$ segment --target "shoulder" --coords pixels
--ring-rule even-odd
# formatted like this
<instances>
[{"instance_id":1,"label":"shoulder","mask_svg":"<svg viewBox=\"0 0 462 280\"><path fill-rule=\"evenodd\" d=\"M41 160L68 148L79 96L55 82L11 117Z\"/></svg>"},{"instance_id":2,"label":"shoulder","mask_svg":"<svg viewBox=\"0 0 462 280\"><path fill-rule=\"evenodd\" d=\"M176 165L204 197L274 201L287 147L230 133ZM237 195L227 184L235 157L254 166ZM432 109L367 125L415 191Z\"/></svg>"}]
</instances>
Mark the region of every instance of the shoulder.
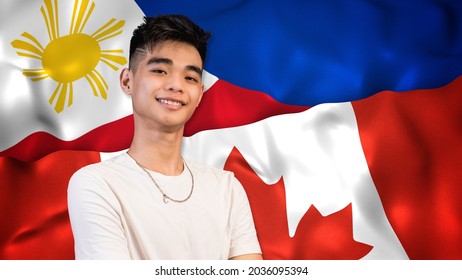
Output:
<instances>
[{"instance_id":1,"label":"shoulder","mask_svg":"<svg viewBox=\"0 0 462 280\"><path fill-rule=\"evenodd\" d=\"M185 159L186 164L190 168L193 173L196 173L202 176L213 177L219 179L224 179L231 180L229 179L235 178L233 172L217 168L217 167L212 166L197 162L197 161Z\"/></svg>"},{"instance_id":2,"label":"shoulder","mask_svg":"<svg viewBox=\"0 0 462 280\"><path fill-rule=\"evenodd\" d=\"M112 158L99 162L87 165L81 168L74 173L74 176L95 176L107 174L109 175L113 173L117 173L127 168L132 169L134 168L130 166L129 159L127 159L126 154L122 154Z\"/></svg>"},{"instance_id":3,"label":"shoulder","mask_svg":"<svg viewBox=\"0 0 462 280\"><path fill-rule=\"evenodd\" d=\"M235 176L233 172L218 168L194 161L186 160L186 163L190 168L194 176L199 184L211 187L216 191L229 194L234 194L239 196L245 192L243 187L239 180Z\"/></svg>"},{"instance_id":4,"label":"shoulder","mask_svg":"<svg viewBox=\"0 0 462 280\"><path fill-rule=\"evenodd\" d=\"M110 159L96 163L91 164L83 167L78 170L74 173L70 179L69 183L69 187L76 185L80 186L99 185L104 185L108 184L112 181L117 180L117 178L122 178L132 169L137 170L130 165L129 159L127 159L123 153Z\"/></svg>"}]
</instances>

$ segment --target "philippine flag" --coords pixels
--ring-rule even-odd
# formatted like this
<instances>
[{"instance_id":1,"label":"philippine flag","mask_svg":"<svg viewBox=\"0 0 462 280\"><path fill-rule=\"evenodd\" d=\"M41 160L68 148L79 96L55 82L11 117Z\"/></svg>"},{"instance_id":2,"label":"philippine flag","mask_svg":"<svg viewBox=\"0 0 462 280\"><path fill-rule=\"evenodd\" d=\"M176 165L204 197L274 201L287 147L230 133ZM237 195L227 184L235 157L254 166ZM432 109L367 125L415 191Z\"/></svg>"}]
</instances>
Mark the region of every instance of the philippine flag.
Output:
<instances>
[{"instance_id":1,"label":"philippine flag","mask_svg":"<svg viewBox=\"0 0 462 280\"><path fill-rule=\"evenodd\" d=\"M73 242L67 211L67 184L71 175L82 166L102 160L129 147L133 130L130 99L118 88L118 71L127 64L129 37L144 15L183 13L213 34L205 67L204 82L206 89L202 103L186 126L182 153L188 158L233 171L247 192L265 259L462 259L462 21L462 5L456 1L417 0L407 1L380 0L290 1L173 1L120 1L116 4L108 0L45 0L28 3L5 1L0 8L0 191L0 259L73 259Z\"/></svg>"}]
</instances>

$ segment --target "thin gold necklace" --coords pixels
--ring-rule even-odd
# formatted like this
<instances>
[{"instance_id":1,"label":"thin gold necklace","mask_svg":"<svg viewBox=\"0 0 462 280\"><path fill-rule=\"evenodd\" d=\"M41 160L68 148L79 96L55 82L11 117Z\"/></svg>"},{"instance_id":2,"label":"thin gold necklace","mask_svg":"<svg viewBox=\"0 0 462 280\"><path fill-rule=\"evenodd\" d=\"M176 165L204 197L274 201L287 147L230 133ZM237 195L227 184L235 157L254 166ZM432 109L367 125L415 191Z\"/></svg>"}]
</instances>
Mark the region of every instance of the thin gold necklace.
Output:
<instances>
[{"instance_id":1,"label":"thin gold necklace","mask_svg":"<svg viewBox=\"0 0 462 280\"><path fill-rule=\"evenodd\" d=\"M165 193L154 179L148 170L147 170L142 166L133 158L133 159L138 166L146 173L157 188L159 190L163 197L163 201L166 205L167 204L169 200L178 203L182 203L187 201L192 195L194 188L194 177L192 172L184 159L182 158L183 161L190 174L192 183L191 185L191 189L189 195L185 198L181 200L174 199L169 196Z\"/></svg>"}]
</instances>

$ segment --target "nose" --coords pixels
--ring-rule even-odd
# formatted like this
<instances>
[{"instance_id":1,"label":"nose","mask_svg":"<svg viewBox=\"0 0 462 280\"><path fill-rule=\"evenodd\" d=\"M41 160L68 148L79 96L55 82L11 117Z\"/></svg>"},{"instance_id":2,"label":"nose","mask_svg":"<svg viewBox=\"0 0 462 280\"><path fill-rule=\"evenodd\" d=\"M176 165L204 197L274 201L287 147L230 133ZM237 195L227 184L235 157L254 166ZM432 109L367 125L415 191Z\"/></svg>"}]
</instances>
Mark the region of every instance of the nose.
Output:
<instances>
[{"instance_id":1,"label":"nose","mask_svg":"<svg viewBox=\"0 0 462 280\"><path fill-rule=\"evenodd\" d=\"M169 91L170 92L183 92L183 80L180 75L174 74L170 74L167 79L165 85L165 90Z\"/></svg>"}]
</instances>

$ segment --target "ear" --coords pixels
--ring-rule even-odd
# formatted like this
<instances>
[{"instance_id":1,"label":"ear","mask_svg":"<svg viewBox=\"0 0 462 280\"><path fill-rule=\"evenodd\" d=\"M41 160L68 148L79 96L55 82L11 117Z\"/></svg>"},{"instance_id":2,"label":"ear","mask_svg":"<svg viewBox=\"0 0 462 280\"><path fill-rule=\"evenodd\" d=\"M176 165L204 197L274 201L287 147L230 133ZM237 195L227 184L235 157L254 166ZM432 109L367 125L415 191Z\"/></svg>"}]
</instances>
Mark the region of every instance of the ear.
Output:
<instances>
[{"instance_id":1,"label":"ear","mask_svg":"<svg viewBox=\"0 0 462 280\"><path fill-rule=\"evenodd\" d=\"M126 94L131 95L132 93L132 83L133 77L131 69L125 68L121 71L119 78L119 80L121 88Z\"/></svg>"}]
</instances>

